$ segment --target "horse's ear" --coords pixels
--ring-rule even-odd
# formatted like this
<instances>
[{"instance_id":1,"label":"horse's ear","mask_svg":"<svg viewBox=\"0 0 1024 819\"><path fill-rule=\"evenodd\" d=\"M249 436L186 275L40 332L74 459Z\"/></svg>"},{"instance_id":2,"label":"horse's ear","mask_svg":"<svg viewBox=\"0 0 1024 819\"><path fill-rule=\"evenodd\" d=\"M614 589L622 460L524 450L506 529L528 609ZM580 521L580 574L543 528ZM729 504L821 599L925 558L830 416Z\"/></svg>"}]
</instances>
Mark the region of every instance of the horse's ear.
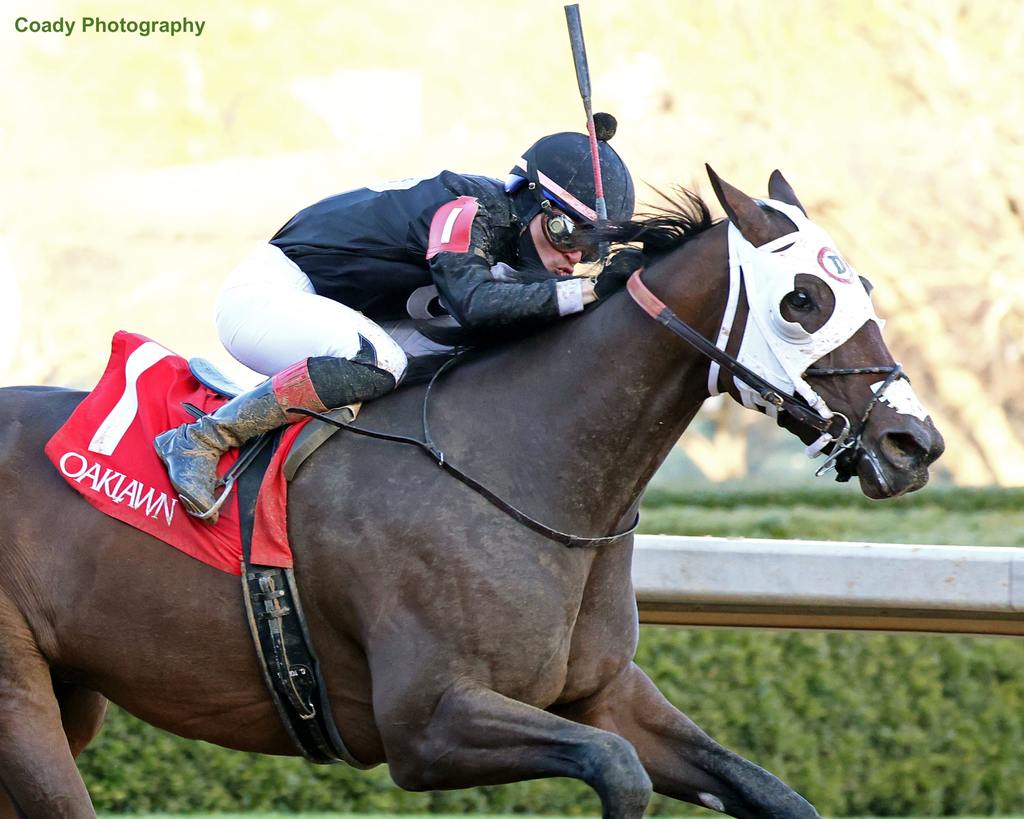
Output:
<instances>
[{"instance_id":1,"label":"horse's ear","mask_svg":"<svg viewBox=\"0 0 1024 819\"><path fill-rule=\"evenodd\" d=\"M768 189L770 198L798 207L807 217L806 210L801 203L790 185L779 170L775 169L770 176Z\"/></svg>"},{"instance_id":2,"label":"horse's ear","mask_svg":"<svg viewBox=\"0 0 1024 819\"><path fill-rule=\"evenodd\" d=\"M769 215L750 197L721 178L707 163L706 168L714 191L729 220L738 228L746 240L755 246L763 244L774 238L778 231L773 229Z\"/></svg>"}]
</instances>

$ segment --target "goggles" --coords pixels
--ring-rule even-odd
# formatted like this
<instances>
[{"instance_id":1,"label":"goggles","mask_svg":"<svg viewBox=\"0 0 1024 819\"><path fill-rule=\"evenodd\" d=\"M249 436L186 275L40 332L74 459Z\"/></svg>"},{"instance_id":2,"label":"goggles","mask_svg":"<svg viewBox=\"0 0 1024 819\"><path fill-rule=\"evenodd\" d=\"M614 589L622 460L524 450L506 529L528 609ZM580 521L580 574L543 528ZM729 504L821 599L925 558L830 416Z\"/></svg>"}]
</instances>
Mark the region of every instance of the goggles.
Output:
<instances>
[{"instance_id":1,"label":"goggles","mask_svg":"<svg viewBox=\"0 0 1024 819\"><path fill-rule=\"evenodd\" d=\"M585 227L580 229L571 217L562 213L544 213L542 223L545 236L549 243L559 251L570 252L576 250L582 251L582 262L595 262L599 257L599 247L586 235L588 231Z\"/></svg>"}]
</instances>

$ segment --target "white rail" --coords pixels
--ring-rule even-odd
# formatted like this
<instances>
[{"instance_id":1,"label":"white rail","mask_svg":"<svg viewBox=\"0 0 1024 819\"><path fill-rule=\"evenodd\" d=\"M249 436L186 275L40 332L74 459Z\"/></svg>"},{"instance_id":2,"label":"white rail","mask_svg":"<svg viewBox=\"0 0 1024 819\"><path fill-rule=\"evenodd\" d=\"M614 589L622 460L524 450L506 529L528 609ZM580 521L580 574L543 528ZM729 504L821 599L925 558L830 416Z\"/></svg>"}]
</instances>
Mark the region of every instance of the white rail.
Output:
<instances>
[{"instance_id":1,"label":"white rail","mask_svg":"<svg viewBox=\"0 0 1024 819\"><path fill-rule=\"evenodd\" d=\"M632 571L641 622L654 624L831 630L910 631L1024 636L1024 548L972 547L638 535Z\"/></svg>"}]
</instances>

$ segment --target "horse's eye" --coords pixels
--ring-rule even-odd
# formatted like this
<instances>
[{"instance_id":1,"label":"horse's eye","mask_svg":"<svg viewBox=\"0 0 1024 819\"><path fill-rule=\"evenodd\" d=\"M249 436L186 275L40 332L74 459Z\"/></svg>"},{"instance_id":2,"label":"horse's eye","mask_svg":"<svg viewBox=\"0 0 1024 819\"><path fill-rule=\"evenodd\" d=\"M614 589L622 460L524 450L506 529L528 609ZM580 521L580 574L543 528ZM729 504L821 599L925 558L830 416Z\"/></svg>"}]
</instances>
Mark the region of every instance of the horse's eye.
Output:
<instances>
[{"instance_id":1,"label":"horse's eye","mask_svg":"<svg viewBox=\"0 0 1024 819\"><path fill-rule=\"evenodd\" d=\"M791 307L797 310L803 311L807 311L813 308L814 303L807 291L802 288L798 288L784 296L784 301Z\"/></svg>"}]
</instances>

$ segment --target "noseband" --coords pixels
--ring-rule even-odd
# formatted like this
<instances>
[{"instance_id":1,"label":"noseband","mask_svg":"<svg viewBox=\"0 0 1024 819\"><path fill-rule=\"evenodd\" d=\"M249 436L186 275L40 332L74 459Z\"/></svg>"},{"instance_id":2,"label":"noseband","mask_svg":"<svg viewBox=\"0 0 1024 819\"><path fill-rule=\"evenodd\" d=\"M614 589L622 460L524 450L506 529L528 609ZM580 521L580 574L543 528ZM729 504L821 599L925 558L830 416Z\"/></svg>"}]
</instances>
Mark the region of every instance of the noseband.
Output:
<instances>
[{"instance_id":1,"label":"noseband","mask_svg":"<svg viewBox=\"0 0 1024 819\"><path fill-rule=\"evenodd\" d=\"M887 389L900 378L908 379L900 365L851 368L807 368L804 376L835 376L879 373L887 376L854 427L844 414L836 412L828 418L815 409L801 396L787 393L744 365L683 321L647 288L641 279L642 267L634 272L627 282L627 290L632 298L645 312L710 359L755 390L765 402L786 413L800 423L820 433L818 440L807 449L812 456L831 445L826 460L816 472L817 477L835 468L837 481L847 482L855 473L857 462L865 452L862 437L871 413Z\"/></svg>"}]
</instances>

